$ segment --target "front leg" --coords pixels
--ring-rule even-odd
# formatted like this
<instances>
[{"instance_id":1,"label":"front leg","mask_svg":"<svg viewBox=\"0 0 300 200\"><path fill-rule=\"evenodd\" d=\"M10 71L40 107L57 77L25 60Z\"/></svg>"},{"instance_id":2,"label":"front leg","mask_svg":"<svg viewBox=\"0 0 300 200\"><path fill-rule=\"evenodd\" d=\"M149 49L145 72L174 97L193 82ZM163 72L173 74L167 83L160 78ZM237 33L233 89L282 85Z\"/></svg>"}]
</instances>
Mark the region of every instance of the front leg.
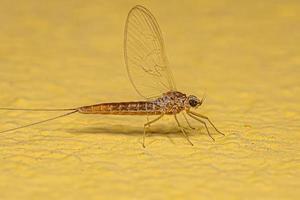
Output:
<instances>
[{"instance_id":1,"label":"front leg","mask_svg":"<svg viewBox=\"0 0 300 200\"><path fill-rule=\"evenodd\" d=\"M189 127L194 130L195 129L197 129L191 125L186 116L184 113L185 112L181 112L184 117L184 118L186 121Z\"/></svg>"},{"instance_id":2,"label":"front leg","mask_svg":"<svg viewBox=\"0 0 300 200\"><path fill-rule=\"evenodd\" d=\"M208 128L206 123L204 122L206 121L201 121L203 120L199 119L191 114L192 113L188 112L186 113L192 118L198 121L204 125L206 129L208 134L213 141L215 141L215 140L210 133L209 129Z\"/></svg>"},{"instance_id":3,"label":"front leg","mask_svg":"<svg viewBox=\"0 0 300 200\"><path fill-rule=\"evenodd\" d=\"M181 126L176 116L176 114L174 114L174 117L176 121L179 128L180 128L181 132L183 135L192 146L193 146L193 143L190 141L186 132L184 129L185 128Z\"/></svg>"},{"instance_id":4,"label":"front leg","mask_svg":"<svg viewBox=\"0 0 300 200\"><path fill-rule=\"evenodd\" d=\"M225 136L225 134L218 130L212 122L208 117L198 113L191 111L186 112L189 113L195 116L197 116L201 118L206 119L213 127L218 133L224 136Z\"/></svg>"}]
</instances>

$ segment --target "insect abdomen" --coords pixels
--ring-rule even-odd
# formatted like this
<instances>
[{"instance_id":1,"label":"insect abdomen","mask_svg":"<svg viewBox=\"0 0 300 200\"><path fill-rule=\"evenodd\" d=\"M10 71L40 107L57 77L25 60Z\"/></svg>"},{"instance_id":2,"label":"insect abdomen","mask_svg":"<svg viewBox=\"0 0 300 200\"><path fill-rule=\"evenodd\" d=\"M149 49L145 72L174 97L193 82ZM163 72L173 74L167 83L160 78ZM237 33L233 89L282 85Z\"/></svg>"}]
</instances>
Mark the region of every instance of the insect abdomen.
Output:
<instances>
[{"instance_id":1,"label":"insect abdomen","mask_svg":"<svg viewBox=\"0 0 300 200\"><path fill-rule=\"evenodd\" d=\"M103 114L124 115L152 115L161 114L161 112L160 107L155 104L151 102L148 102L142 101L140 102L130 102L110 103L105 103L88 106L84 106L79 108L78 110L80 113L87 114Z\"/></svg>"}]
</instances>

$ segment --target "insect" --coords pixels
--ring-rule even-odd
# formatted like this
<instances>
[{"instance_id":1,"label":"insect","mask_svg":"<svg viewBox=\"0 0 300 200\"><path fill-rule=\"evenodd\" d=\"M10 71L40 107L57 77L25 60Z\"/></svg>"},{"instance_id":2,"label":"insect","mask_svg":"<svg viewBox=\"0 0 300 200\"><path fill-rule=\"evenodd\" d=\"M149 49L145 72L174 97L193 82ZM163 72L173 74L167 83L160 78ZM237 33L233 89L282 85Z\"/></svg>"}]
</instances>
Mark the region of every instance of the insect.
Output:
<instances>
[{"instance_id":1,"label":"insect","mask_svg":"<svg viewBox=\"0 0 300 200\"><path fill-rule=\"evenodd\" d=\"M144 124L143 143L142 143L145 148L145 139L147 130L151 125L159 120L165 115L173 115L176 122L182 134L192 146L193 144L188 137L186 128L181 125L177 117L178 114L182 114L190 129L194 129L188 120L187 116L203 124L210 138L214 140L208 128L207 122L219 133L223 135L215 126L209 118L191 110L197 108L203 104L204 98L200 99L193 95L187 95L178 91L175 85L171 70L170 70L165 52L165 47L160 28L155 18L149 10L142 6L138 5L130 10L126 20L124 36L124 56L129 78L134 88L139 95L145 99L143 101L127 102L103 103L75 108L67 109L28 109L0 108L2 110L45 111L70 111L66 113L55 117L0 132L3 133L43 123L77 113L88 114L134 115L156 115L156 118Z\"/></svg>"}]
</instances>

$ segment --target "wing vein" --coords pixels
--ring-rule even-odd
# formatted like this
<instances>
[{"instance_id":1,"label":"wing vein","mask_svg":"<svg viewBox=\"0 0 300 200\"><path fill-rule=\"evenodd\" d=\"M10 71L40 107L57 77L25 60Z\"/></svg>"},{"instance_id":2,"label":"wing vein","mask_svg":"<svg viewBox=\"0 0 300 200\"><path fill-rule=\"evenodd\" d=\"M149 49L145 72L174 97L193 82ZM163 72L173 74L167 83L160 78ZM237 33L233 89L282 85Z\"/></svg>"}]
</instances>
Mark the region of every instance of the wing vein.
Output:
<instances>
[{"instance_id":1,"label":"wing vein","mask_svg":"<svg viewBox=\"0 0 300 200\"><path fill-rule=\"evenodd\" d=\"M149 99L160 95L165 92L176 89L171 71L168 65L164 44L160 28L155 18L149 10L142 6L136 6L130 10L126 22L124 36L124 50L125 62L130 81L138 94L147 99Z\"/></svg>"}]
</instances>

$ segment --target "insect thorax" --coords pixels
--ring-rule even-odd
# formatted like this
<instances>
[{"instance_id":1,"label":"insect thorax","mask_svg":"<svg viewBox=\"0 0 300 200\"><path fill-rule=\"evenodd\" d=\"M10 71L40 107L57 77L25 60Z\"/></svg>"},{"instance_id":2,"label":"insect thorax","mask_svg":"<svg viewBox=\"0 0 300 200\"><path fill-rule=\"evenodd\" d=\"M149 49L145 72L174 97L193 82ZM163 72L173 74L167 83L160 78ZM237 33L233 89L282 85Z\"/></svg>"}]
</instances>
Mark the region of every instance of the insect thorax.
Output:
<instances>
[{"instance_id":1,"label":"insect thorax","mask_svg":"<svg viewBox=\"0 0 300 200\"><path fill-rule=\"evenodd\" d=\"M165 114L175 114L180 112L185 109L185 101L187 98L186 94L176 91L170 91L168 92L163 94L163 96L153 101L153 103L159 106Z\"/></svg>"}]
</instances>

